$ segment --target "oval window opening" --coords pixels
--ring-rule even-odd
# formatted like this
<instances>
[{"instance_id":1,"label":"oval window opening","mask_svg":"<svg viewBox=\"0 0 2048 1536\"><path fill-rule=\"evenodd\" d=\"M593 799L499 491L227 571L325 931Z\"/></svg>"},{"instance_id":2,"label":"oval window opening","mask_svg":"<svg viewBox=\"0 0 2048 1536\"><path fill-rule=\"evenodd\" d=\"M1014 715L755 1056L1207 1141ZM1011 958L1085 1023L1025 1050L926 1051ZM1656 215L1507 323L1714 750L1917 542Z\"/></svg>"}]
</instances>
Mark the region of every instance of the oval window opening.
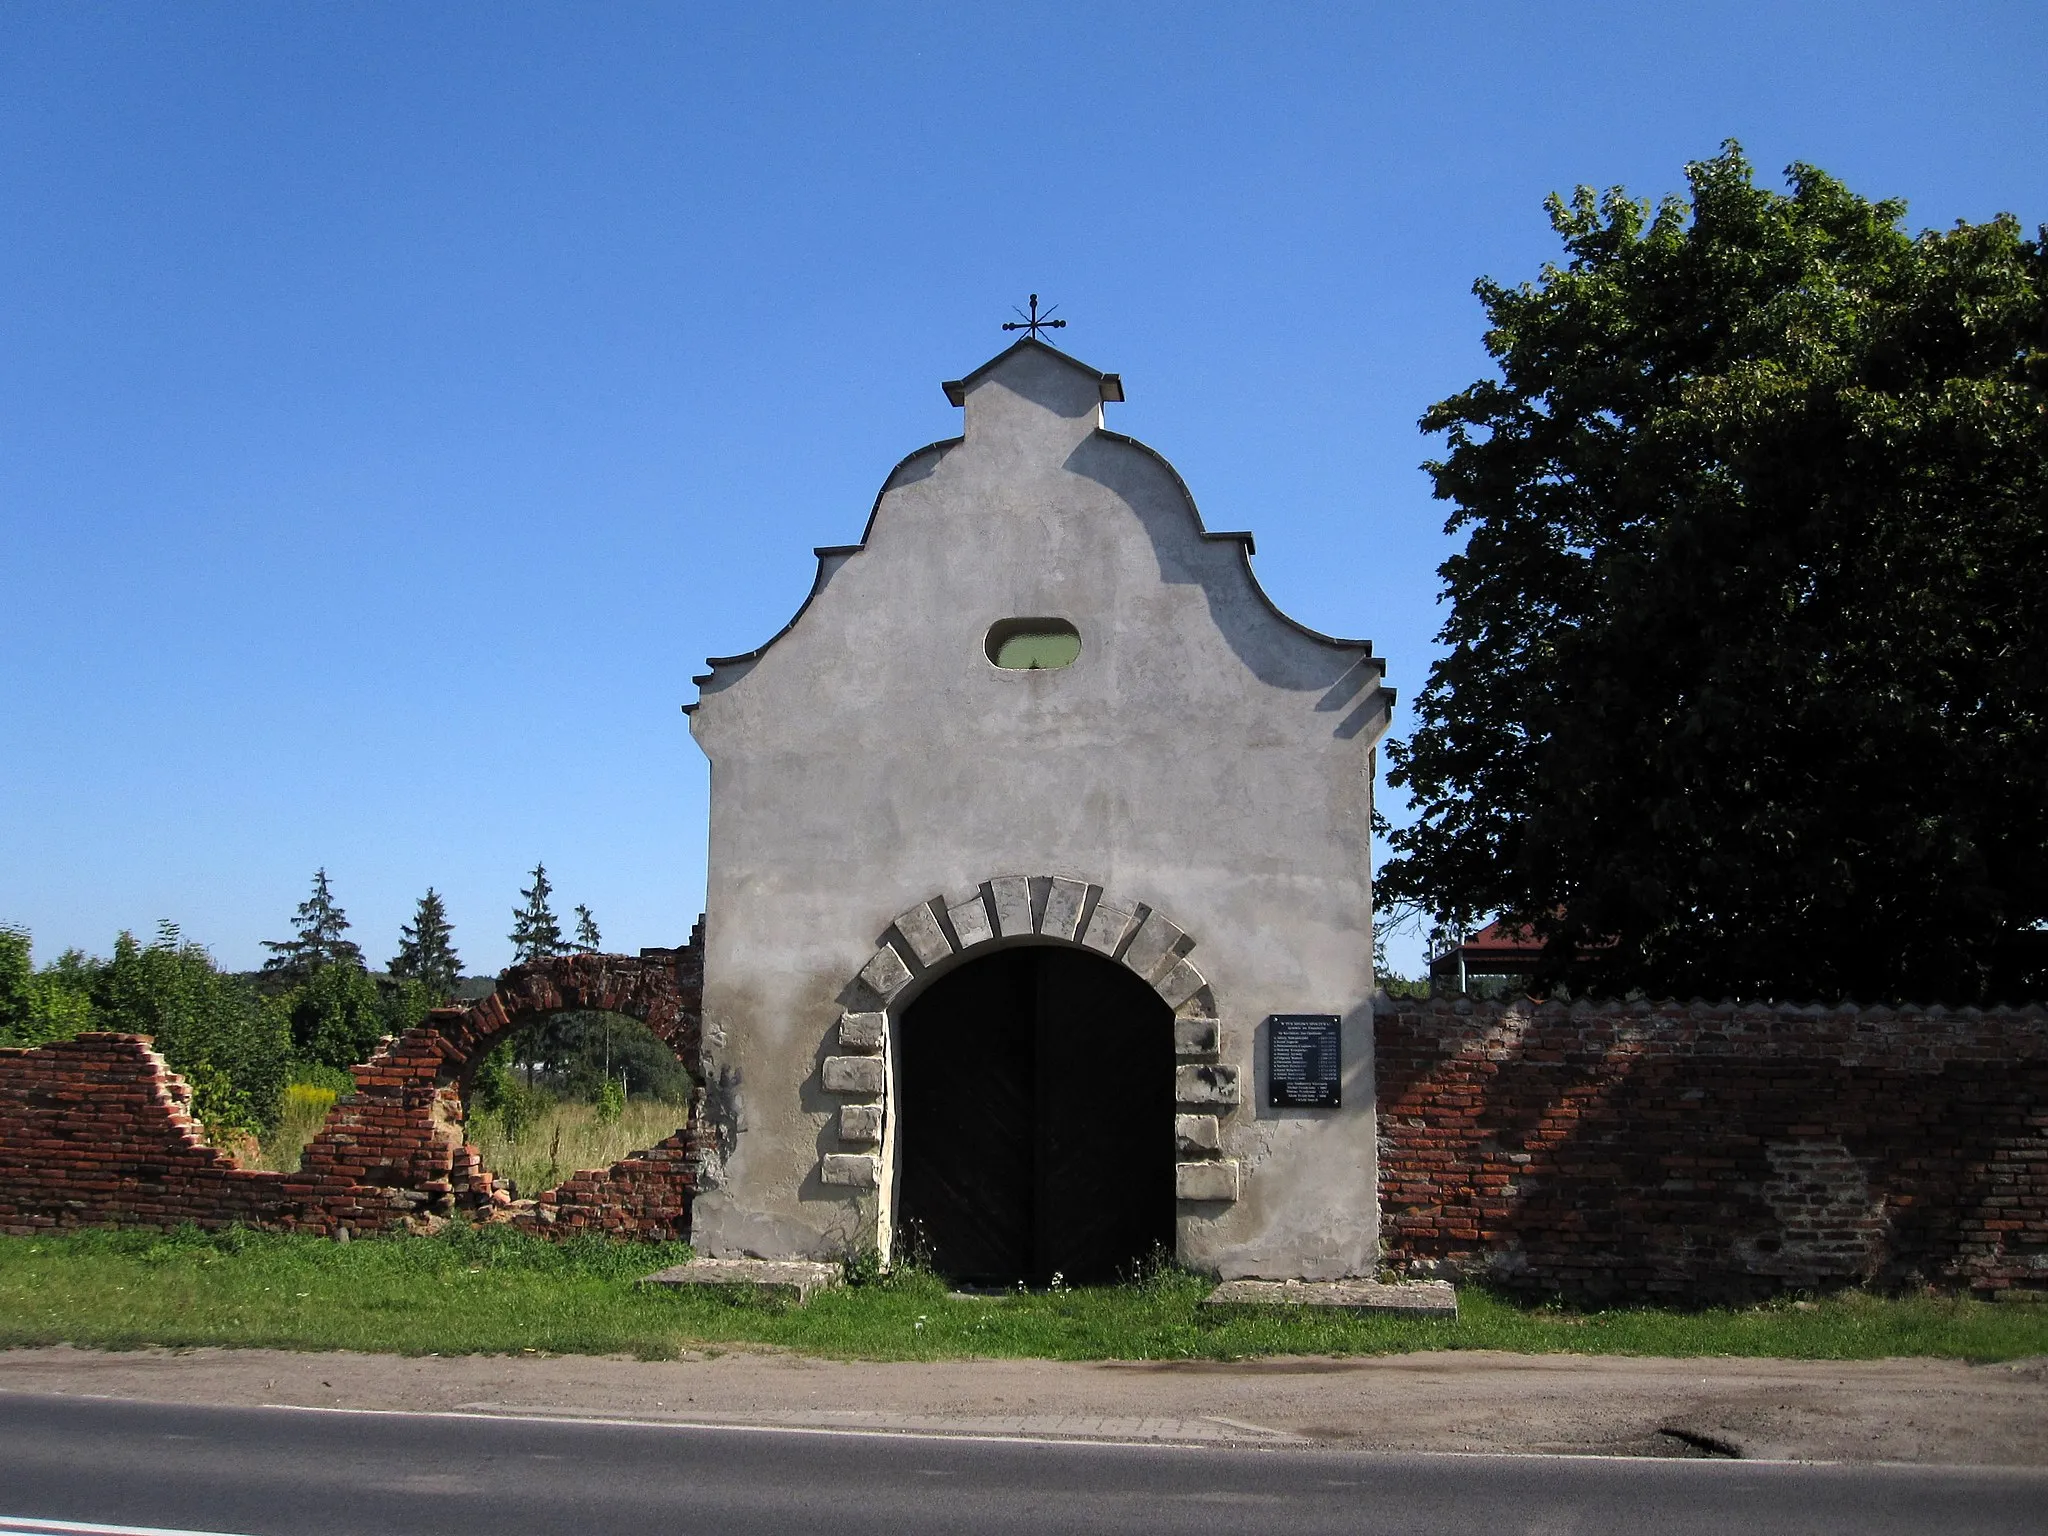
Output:
<instances>
[{"instance_id":1,"label":"oval window opening","mask_svg":"<svg viewBox=\"0 0 2048 1536\"><path fill-rule=\"evenodd\" d=\"M986 652L993 665L1008 670L1051 670L1065 667L1077 660L1081 647L1080 637L1075 627L1066 620L1048 617L1028 617L1002 620L992 626L987 635Z\"/></svg>"}]
</instances>

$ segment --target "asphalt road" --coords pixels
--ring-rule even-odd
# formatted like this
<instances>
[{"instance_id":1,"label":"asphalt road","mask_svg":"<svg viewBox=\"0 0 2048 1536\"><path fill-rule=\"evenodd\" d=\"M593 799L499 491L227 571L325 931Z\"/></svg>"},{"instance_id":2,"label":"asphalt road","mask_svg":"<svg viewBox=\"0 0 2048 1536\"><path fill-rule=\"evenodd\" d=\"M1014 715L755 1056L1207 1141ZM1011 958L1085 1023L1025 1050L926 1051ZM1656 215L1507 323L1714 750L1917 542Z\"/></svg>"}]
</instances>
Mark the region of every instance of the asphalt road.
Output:
<instances>
[{"instance_id":1,"label":"asphalt road","mask_svg":"<svg viewBox=\"0 0 2048 1536\"><path fill-rule=\"evenodd\" d=\"M2048 1471L1795 1465L1730 1461L1488 1456L1390 1456L1321 1451L1130 1446L325 1410L200 1407L9 1394L0 1397L0 1532L36 1530L42 1521L262 1536L452 1532L750 1536L754 1533L1090 1532L1369 1533L1739 1533L2040 1532L2048 1528Z\"/></svg>"}]
</instances>

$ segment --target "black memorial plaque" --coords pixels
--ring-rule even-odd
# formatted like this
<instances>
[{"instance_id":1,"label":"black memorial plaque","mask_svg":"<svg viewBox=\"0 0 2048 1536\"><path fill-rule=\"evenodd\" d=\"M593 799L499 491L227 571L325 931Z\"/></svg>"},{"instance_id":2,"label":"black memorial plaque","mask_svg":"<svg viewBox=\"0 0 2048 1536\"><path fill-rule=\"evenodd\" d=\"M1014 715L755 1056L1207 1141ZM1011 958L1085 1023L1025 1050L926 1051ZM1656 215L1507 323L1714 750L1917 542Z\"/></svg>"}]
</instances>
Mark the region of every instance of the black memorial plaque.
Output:
<instances>
[{"instance_id":1,"label":"black memorial plaque","mask_svg":"<svg viewBox=\"0 0 2048 1536\"><path fill-rule=\"evenodd\" d=\"M1268 1017L1268 1063L1269 1103L1275 1107L1341 1107L1340 1072L1340 1018L1335 1014L1278 1014Z\"/></svg>"}]
</instances>

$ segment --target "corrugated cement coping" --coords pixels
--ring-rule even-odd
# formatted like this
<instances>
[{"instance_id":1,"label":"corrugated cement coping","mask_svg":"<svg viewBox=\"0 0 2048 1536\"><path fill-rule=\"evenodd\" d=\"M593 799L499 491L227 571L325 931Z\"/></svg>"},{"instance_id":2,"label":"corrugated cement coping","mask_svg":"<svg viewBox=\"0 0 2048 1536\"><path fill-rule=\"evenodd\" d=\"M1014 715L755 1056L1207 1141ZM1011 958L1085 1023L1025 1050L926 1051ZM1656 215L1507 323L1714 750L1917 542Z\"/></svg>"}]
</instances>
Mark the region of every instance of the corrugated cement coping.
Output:
<instances>
[{"instance_id":1,"label":"corrugated cement coping","mask_svg":"<svg viewBox=\"0 0 2048 1536\"><path fill-rule=\"evenodd\" d=\"M1447 1281L1429 1281L1386 1283L1362 1278L1321 1281L1245 1279L1223 1282L1203 1302L1212 1306L1252 1305L1297 1305L1331 1307L1363 1312L1456 1319L1457 1303L1454 1287Z\"/></svg>"},{"instance_id":2,"label":"corrugated cement coping","mask_svg":"<svg viewBox=\"0 0 2048 1536\"><path fill-rule=\"evenodd\" d=\"M844 1280L840 1265L816 1262L745 1259L694 1258L683 1264L672 1266L643 1278L640 1283L673 1287L704 1285L743 1286L792 1298L800 1305L806 1303L815 1291L840 1287Z\"/></svg>"}]
</instances>

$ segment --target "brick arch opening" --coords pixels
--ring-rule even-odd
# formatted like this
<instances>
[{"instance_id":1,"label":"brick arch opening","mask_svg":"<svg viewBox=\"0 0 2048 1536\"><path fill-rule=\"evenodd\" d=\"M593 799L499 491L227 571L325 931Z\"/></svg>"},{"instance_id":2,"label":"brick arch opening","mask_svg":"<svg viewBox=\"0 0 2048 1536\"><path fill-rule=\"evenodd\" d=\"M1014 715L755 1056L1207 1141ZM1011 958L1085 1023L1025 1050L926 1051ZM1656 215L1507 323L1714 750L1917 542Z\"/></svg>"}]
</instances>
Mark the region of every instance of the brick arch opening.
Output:
<instances>
[{"instance_id":1,"label":"brick arch opening","mask_svg":"<svg viewBox=\"0 0 2048 1536\"><path fill-rule=\"evenodd\" d=\"M876 950L840 995L841 1013L822 1054L822 1088L839 1103L817 1173L822 1184L842 1188L861 1199L863 1235L887 1261L894 1256L901 1174L895 1110L900 1101L900 1031L905 1014L927 990L967 963L1003 949L1034 945L1079 948L1122 967L1151 989L1172 1016L1172 1114L1161 1111L1158 1136L1174 1138L1174 1197L1182 1214L1202 1214L1239 1198L1239 1165L1225 1153L1225 1121L1242 1100L1237 1068L1220 1061L1221 1031L1214 990L1192 957L1197 940L1162 912L1084 879L1063 875L997 876L956 901L938 894L890 920Z\"/></svg>"},{"instance_id":2,"label":"brick arch opening","mask_svg":"<svg viewBox=\"0 0 2048 1536\"><path fill-rule=\"evenodd\" d=\"M495 993L472 1004L438 1009L352 1071L358 1090L339 1101L301 1160L301 1179L350 1183L384 1195L367 1202L353 1224L367 1228L467 1211L540 1231L594 1231L622 1237L680 1239L688 1236L690 1198L697 1187L702 1091L695 1093L683 1127L659 1144L604 1168L584 1171L526 1201L501 1188L466 1137L464 1100L476 1072L497 1042L524 1027L566 1011L611 1012L639 1021L671 1048L695 1078L698 1070L701 999L701 930L684 949L644 949L636 956L578 954L520 965L501 973Z\"/></svg>"},{"instance_id":3,"label":"brick arch opening","mask_svg":"<svg viewBox=\"0 0 2048 1536\"><path fill-rule=\"evenodd\" d=\"M689 950L642 950L638 956L574 954L515 966L500 974L494 994L471 1005L434 1010L420 1027L394 1044L394 1051L414 1034L433 1034L441 1063L435 1081L467 1089L483 1061L500 1040L565 1012L604 1012L635 1019L671 1049L694 1076L699 1066L698 1018L702 976L688 977L677 960Z\"/></svg>"}]
</instances>

